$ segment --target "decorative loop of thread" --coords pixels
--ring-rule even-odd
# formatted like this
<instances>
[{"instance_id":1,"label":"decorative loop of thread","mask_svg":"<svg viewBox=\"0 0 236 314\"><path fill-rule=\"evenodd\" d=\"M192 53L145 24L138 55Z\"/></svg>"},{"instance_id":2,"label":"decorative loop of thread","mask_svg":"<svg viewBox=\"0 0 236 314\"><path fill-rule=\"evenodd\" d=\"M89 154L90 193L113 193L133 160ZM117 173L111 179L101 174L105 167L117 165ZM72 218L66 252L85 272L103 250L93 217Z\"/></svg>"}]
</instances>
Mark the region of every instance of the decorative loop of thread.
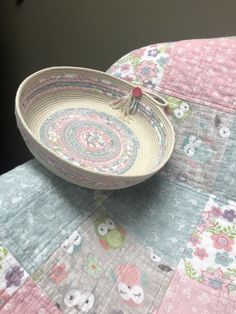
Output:
<instances>
[{"instance_id":1,"label":"decorative loop of thread","mask_svg":"<svg viewBox=\"0 0 236 314\"><path fill-rule=\"evenodd\" d=\"M142 94L142 92L141 88L137 87L135 87L132 91L132 93L126 96L124 96L111 102L110 105L112 108L120 110L124 117L127 117L131 115L136 113L138 106L139 100Z\"/></svg>"}]
</instances>

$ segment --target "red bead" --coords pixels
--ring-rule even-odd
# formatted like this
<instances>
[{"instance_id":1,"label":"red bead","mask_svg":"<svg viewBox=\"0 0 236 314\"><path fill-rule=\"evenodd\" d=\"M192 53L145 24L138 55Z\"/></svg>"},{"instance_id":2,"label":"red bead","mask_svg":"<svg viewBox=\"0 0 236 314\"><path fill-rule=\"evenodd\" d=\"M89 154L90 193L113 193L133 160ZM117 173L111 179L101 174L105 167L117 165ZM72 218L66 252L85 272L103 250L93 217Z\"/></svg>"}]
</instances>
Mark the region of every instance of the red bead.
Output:
<instances>
[{"instance_id":1,"label":"red bead","mask_svg":"<svg viewBox=\"0 0 236 314\"><path fill-rule=\"evenodd\" d=\"M136 98L137 98L141 97L142 93L142 89L140 87L137 87L133 88L132 92L132 96Z\"/></svg>"}]
</instances>

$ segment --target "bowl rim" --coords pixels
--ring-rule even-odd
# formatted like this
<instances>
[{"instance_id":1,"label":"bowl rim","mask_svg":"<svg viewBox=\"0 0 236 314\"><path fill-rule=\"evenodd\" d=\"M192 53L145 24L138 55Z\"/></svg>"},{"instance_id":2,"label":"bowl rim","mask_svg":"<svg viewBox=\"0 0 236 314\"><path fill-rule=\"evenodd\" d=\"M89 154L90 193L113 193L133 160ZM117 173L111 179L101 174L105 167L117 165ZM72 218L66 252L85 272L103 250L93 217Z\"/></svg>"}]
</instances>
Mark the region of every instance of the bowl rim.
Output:
<instances>
[{"instance_id":1,"label":"bowl rim","mask_svg":"<svg viewBox=\"0 0 236 314\"><path fill-rule=\"evenodd\" d=\"M93 175L97 175L101 177L119 178L130 179L139 179L147 177L150 177L159 171L167 162L170 158L173 152L175 145L175 132L171 122L164 112L160 107L157 101L144 90L143 91L143 96L151 101L155 104L155 108L164 118L170 130L169 134L170 136L170 142L171 140L169 151L165 159L161 159L157 166L152 170L143 174L132 175L120 174L115 174L99 172L100 171L95 172L75 164L63 158L51 150L39 140L36 137L29 127L27 125L21 113L20 108L20 101L21 93L27 83L32 79L45 72L49 72L52 70L78 70L92 72L103 76L126 85L131 88L133 88L137 86L125 80L102 71L97 70L84 67L68 66L54 66L50 67L44 68L35 72L28 76L22 81L18 87L15 98L15 114L22 124L24 129L27 133L47 154L52 155L61 162L71 167L87 173Z\"/></svg>"}]
</instances>

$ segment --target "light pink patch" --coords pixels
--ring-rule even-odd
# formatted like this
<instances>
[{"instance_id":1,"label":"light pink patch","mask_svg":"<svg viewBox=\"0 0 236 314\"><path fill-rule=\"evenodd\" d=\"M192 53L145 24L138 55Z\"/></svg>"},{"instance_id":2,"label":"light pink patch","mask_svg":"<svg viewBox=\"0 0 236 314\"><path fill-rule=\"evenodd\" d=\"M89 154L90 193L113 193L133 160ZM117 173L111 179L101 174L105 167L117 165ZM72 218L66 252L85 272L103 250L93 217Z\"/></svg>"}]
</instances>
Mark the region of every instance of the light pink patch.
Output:
<instances>
[{"instance_id":1,"label":"light pink patch","mask_svg":"<svg viewBox=\"0 0 236 314\"><path fill-rule=\"evenodd\" d=\"M186 314L196 313L207 314L221 314L219 313L229 314L236 313L236 301L228 299L224 294L224 296L217 291L212 289L209 287L187 277L183 274L179 272L176 272L172 281L165 296L162 304L157 314Z\"/></svg>"},{"instance_id":2,"label":"light pink patch","mask_svg":"<svg viewBox=\"0 0 236 314\"><path fill-rule=\"evenodd\" d=\"M59 314L61 313L58 309L46 295L33 283L30 278L13 296L4 306L1 310L1 314L55 314Z\"/></svg>"},{"instance_id":3,"label":"light pink patch","mask_svg":"<svg viewBox=\"0 0 236 314\"><path fill-rule=\"evenodd\" d=\"M235 87L236 77L236 40L223 38L217 39L206 39L182 41L176 43L172 49L169 61L165 68L165 72L161 82L159 91L169 95L199 103L228 112L234 112L236 109L236 91Z\"/></svg>"}]
</instances>

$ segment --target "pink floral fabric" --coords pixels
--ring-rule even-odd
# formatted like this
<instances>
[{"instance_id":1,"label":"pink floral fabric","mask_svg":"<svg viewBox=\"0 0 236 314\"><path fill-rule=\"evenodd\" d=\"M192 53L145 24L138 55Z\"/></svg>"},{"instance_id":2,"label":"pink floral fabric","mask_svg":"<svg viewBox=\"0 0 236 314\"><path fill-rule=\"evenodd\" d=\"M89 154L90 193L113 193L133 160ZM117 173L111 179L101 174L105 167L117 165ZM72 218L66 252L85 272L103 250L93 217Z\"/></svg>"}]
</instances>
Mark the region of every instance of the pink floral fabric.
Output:
<instances>
[{"instance_id":1,"label":"pink floral fabric","mask_svg":"<svg viewBox=\"0 0 236 314\"><path fill-rule=\"evenodd\" d=\"M162 314L166 313L175 314L195 313L208 314L236 314L236 245L235 241L236 237L235 217L236 209L236 202L218 199L213 195L211 195L201 215L199 222L190 238L176 272L165 296L160 309L153 308L153 314Z\"/></svg>"},{"instance_id":2,"label":"pink floral fabric","mask_svg":"<svg viewBox=\"0 0 236 314\"><path fill-rule=\"evenodd\" d=\"M236 300L236 230L235 222L236 202L232 201L226 201L218 200L213 194L209 199L202 213L198 224L187 245L182 259L178 267L179 270L186 276L195 281L215 291L219 292L222 297L223 294L227 300Z\"/></svg>"},{"instance_id":3,"label":"pink floral fabric","mask_svg":"<svg viewBox=\"0 0 236 314\"><path fill-rule=\"evenodd\" d=\"M223 249L228 252L231 252L232 250L232 245L236 242L228 236L225 232L222 232L218 234L211 235L211 239L213 240L213 244L214 248L219 249Z\"/></svg>"},{"instance_id":4,"label":"pink floral fabric","mask_svg":"<svg viewBox=\"0 0 236 314\"><path fill-rule=\"evenodd\" d=\"M236 95L235 91L236 71L236 41L229 38L219 38L210 40L206 39L181 41L176 43L171 51L169 61L166 67L160 86L159 91L169 95L199 103L228 112L234 112L236 109Z\"/></svg>"},{"instance_id":5,"label":"pink floral fabric","mask_svg":"<svg viewBox=\"0 0 236 314\"><path fill-rule=\"evenodd\" d=\"M168 62L171 49L173 43L166 43L162 44L155 44L135 50L129 53L123 57L110 67L107 72L113 75L124 79L131 82L136 85L140 85L150 90L154 90L158 87L163 76L165 67Z\"/></svg>"}]
</instances>

